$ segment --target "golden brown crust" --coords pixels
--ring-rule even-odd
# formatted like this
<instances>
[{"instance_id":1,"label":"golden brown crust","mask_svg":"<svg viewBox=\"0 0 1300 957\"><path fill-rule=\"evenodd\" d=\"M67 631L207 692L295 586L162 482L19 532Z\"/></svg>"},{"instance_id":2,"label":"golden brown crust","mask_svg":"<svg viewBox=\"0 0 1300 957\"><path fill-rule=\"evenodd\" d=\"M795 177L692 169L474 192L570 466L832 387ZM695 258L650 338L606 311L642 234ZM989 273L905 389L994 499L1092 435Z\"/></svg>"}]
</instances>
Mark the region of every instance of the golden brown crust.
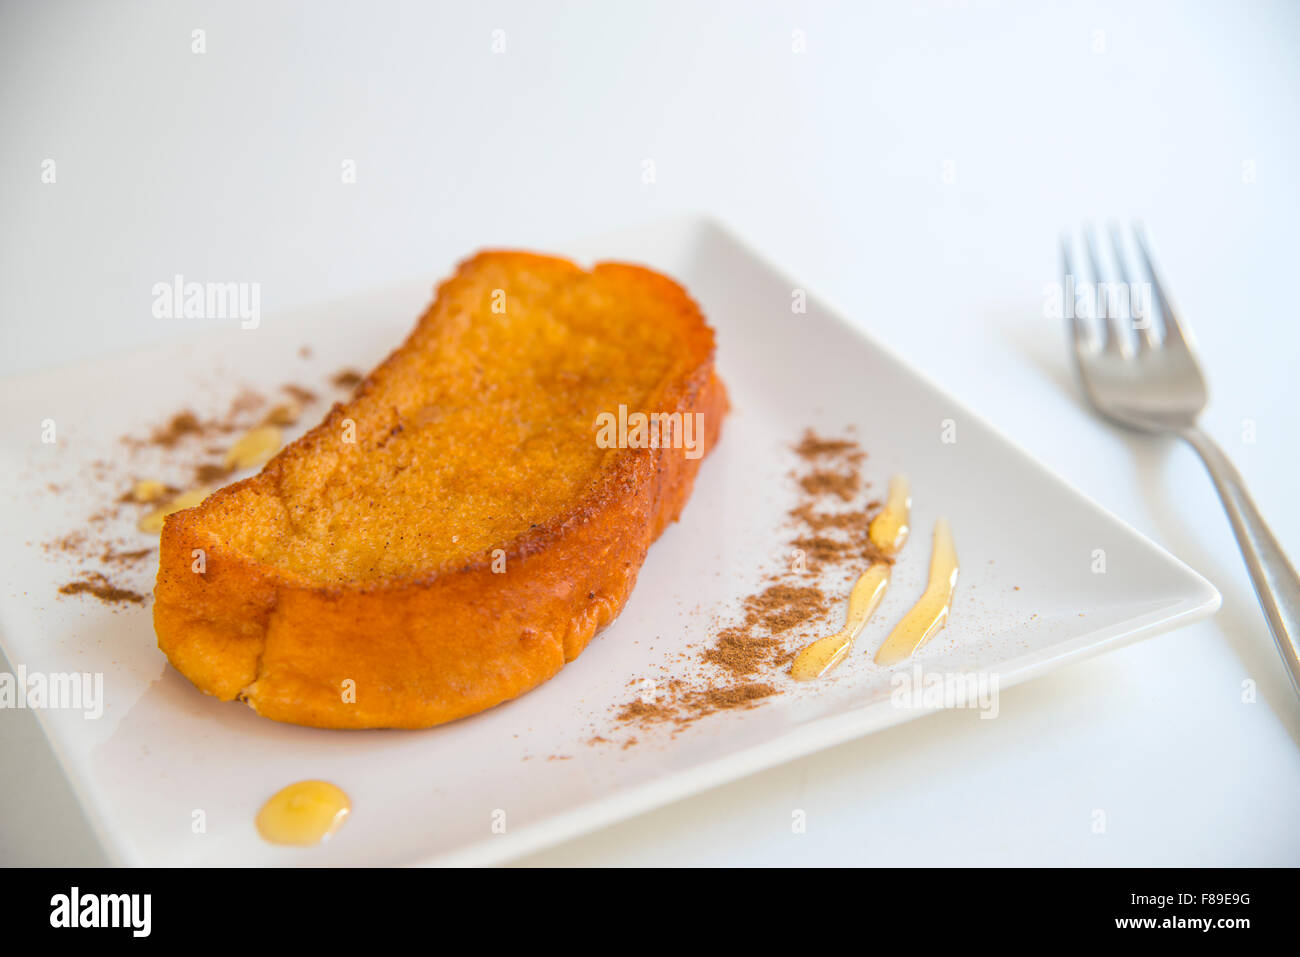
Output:
<instances>
[{"instance_id":1,"label":"golden brown crust","mask_svg":"<svg viewBox=\"0 0 1300 957\"><path fill-rule=\"evenodd\" d=\"M623 449L612 455L587 492L559 514L500 547L495 573L493 548L451 567L414 570L408 575L327 585L249 558L224 544L203 521L209 509L253 483L274 488L287 457L308 455L348 414L349 406L335 406L322 424L280 453L259 475L216 492L202 506L169 515L162 534L153 616L160 649L197 687L226 701L241 697L262 715L280 721L329 728L426 727L472 714L514 697L550 678L618 614L629 596L649 545L679 514L689 496L700 461L671 448ZM689 331L677 371L654 391L647 406L657 412L702 412L702 452L715 445L727 407L725 390L713 369L713 337L697 306L675 282L637 266L598 264L630 289L662 301L684 317ZM359 387L358 395L377 387L378 369ZM191 570L201 549L204 573Z\"/></svg>"}]
</instances>

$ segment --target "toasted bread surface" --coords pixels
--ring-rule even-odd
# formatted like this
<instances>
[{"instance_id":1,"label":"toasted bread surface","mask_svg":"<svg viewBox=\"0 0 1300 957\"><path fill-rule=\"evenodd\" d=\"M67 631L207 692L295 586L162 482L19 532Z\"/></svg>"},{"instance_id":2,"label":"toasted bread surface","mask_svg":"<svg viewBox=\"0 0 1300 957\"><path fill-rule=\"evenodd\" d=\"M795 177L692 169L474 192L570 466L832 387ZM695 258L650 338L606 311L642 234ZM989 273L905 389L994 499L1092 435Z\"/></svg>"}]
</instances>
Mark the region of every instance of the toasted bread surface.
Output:
<instances>
[{"instance_id":1,"label":"toasted bread surface","mask_svg":"<svg viewBox=\"0 0 1300 957\"><path fill-rule=\"evenodd\" d=\"M160 647L176 667L202 689L225 700L240 697L268 718L323 727L425 727L482 710L537 686L575 657L625 603L650 543L682 510L703 453L715 443L728 404L713 368L713 335L696 306L672 280L638 267L605 262L588 272L560 258L489 251L462 264L405 342L317 427L278 454L259 475L220 490L197 508L171 514L164 525L154 616ZM618 448L598 440L597 418L620 410L700 416L676 433L694 447ZM203 551L202 574L193 571L195 549Z\"/></svg>"}]
</instances>

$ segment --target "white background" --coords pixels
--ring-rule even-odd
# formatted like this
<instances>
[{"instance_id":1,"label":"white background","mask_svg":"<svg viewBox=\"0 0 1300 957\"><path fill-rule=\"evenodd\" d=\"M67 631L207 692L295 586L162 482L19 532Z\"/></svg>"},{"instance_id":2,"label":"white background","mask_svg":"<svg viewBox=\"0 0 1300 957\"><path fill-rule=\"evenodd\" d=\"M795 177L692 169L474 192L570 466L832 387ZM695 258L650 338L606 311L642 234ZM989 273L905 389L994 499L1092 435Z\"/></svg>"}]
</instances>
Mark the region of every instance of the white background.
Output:
<instances>
[{"instance_id":1,"label":"white background","mask_svg":"<svg viewBox=\"0 0 1300 957\"><path fill-rule=\"evenodd\" d=\"M771 770L528 858L527 864L1300 864L1300 714L1211 485L1189 449L1116 432L1079 404L1057 323L1044 318L1044 287L1057 279L1059 231L1092 220L1143 218L1201 347L1214 394L1204 422L1237 462L1284 546L1300 557L1296 438L1300 431L1300 315L1285 293L1300 261L1300 3L657 4L613 1L584 4L8 3L0 15L0 373L19 373L193 334L202 322L153 318L151 285L173 277L261 283L265 313L428 271L431 286L447 263L484 245L538 247L682 212L710 213L1087 492L1213 580L1225 600L1216 618L1005 692L998 721L947 712ZM0 712L0 863L93 863L103 860L30 713ZM807 834L790 833L793 809L807 812ZM206 30L206 53L191 52L193 29ZM57 182L41 183L44 160L56 161ZM357 182L341 183L344 160L356 161ZM1106 812L1106 833L1093 833L1094 810ZM1245 680L1256 682L1258 700L1242 702ZM493 53L493 30L504 30L505 52Z\"/></svg>"}]
</instances>

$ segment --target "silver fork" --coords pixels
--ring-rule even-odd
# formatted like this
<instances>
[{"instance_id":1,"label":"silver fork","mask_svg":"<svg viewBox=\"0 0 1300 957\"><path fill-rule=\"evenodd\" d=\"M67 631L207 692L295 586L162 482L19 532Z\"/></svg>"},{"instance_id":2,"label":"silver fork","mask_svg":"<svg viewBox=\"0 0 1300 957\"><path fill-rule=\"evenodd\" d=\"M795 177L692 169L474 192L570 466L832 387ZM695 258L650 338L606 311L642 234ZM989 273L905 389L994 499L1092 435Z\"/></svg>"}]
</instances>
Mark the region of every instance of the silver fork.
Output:
<instances>
[{"instance_id":1,"label":"silver fork","mask_svg":"<svg viewBox=\"0 0 1300 957\"><path fill-rule=\"evenodd\" d=\"M1300 695L1300 578L1256 508L1237 470L1216 443L1195 424L1207 401L1206 383L1194 353L1190 332L1179 316L1158 276L1142 229L1135 226L1132 233L1160 315L1163 335L1158 336L1150 310L1142 317L1131 309L1114 316L1116 299L1095 294L1095 316L1078 316L1070 292L1080 276L1074 271L1068 236L1061 241L1073 356L1083 391L1092 406L1105 417L1128 428L1152 434L1174 434L1186 440L1199 453L1219 493L1248 568L1259 601L1296 693ZM1103 270L1091 227L1084 231L1084 241L1094 290L1103 282L1118 290L1109 274L1133 291L1119 228L1110 228L1115 273Z\"/></svg>"}]
</instances>

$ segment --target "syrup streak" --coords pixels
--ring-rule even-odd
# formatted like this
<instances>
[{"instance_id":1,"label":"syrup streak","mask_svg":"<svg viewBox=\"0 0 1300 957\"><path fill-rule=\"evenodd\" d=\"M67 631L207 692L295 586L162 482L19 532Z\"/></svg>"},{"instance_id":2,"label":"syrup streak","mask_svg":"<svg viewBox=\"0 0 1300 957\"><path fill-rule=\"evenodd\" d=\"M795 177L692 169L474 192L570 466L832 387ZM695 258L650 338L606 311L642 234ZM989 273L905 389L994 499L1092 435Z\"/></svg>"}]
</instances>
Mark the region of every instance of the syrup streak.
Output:
<instances>
[{"instance_id":1,"label":"syrup streak","mask_svg":"<svg viewBox=\"0 0 1300 957\"><path fill-rule=\"evenodd\" d=\"M844 628L834 634L817 640L804 647L793 662L790 674L797 680L805 681L820 677L842 662L852 648L853 642L879 604L888 586L891 568L887 562L876 562L871 565L855 583L850 594L848 614ZM900 474L891 478L885 507L873 518L868 528L868 538L877 551L886 557L892 557L904 546L909 533L911 499L908 479Z\"/></svg>"},{"instance_id":2,"label":"syrup streak","mask_svg":"<svg viewBox=\"0 0 1300 957\"><path fill-rule=\"evenodd\" d=\"M906 476L899 474L891 478L885 507L872 520L868 528L868 538L876 548L887 556L893 556L902 548L908 538L911 501L909 483Z\"/></svg>"},{"instance_id":3,"label":"syrup streak","mask_svg":"<svg viewBox=\"0 0 1300 957\"><path fill-rule=\"evenodd\" d=\"M853 586L849 599L849 607L845 626L837 633L817 640L804 647L793 662L790 674L797 680L804 681L818 678L835 667L848 655L855 639L879 604L888 586L891 569L890 564L879 562L871 565Z\"/></svg>"},{"instance_id":4,"label":"syrup streak","mask_svg":"<svg viewBox=\"0 0 1300 957\"><path fill-rule=\"evenodd\" d=\"M920 599L894 629L875 655L875 663L883 665L891 665L910 657L944 627L946 623L959 570L958 560L948 522L940 518L934 526L929 582Z\"/></svg>"}]
</instances>

